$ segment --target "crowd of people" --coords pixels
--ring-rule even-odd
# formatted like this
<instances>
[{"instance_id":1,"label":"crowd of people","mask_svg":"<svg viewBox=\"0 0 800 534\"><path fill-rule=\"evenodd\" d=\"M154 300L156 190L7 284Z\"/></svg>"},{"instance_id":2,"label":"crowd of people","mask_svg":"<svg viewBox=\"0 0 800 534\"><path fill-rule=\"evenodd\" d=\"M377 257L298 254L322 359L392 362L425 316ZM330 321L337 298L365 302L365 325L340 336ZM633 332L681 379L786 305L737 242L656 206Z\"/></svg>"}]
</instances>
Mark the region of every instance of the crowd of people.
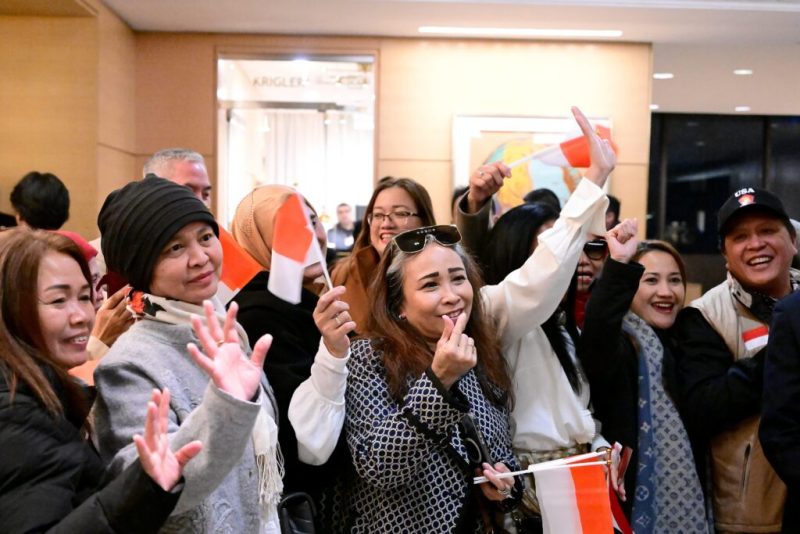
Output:
<instances>
[{"instance_id":1,"label":"crowd of people","mask_svg":"<svg viewBox=\"0 0 800 534\"><path fill-rule=\"evenodd\" d=\"M719 209L718 230L728 278L685 307L687 273L681 254L667 242L641 239L637 220L620 218L620 203L603 192L617 156L576 107L573 113L590 147L591 164L563 207L555 195L540 191L491 222L491 199L512 171L501 162L480 165L453 203L454 225L437 224L428 191L412 178L384 177L377 184L360 224L354 223L350 206L339 205L339 225L326 235L313 206L301 196L320 249L353 250L332 267L333 288L324 283L324 263L306 266L299 303L286 302L269 292L277 213L297 192L285 186L259 186L239 202L230 234L261 269L228 304L218 298L223 257L219 225L209 210L211 184L202 156L185 148L159 151L144 165L144 177L109 194L98 215L99 240L59 230L69 215L69 193L53 174L28 173L11 195L19 226L0 233L0 532L130 532L341 533L562 532L544 517L533 476L502 475L539 463L589 452L604 452L608 484L636 533L798 532L800 511L792 506L800 496L800 271L792 270L797 234L779 197L757 187L738 190ZM624 471L618 444L632 449L631 467ZM299 496L305 508L288 505Z\"/></svg>"}]
</instances>

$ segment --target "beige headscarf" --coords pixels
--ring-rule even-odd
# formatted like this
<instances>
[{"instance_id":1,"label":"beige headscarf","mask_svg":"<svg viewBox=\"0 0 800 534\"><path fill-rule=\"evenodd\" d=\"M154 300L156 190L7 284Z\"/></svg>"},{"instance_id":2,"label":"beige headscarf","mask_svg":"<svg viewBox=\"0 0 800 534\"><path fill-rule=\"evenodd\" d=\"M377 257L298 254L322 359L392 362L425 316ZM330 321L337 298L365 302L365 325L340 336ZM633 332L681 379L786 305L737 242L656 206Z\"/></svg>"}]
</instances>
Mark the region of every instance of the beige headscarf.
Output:
<instances>
[{"instance_id":1,"label":"beige headscarf","mask_svg":"<svg viewBox=\"0 0 800 534\"><path fill-rule=\"evenodd\" d=\"M267 185L256 188L243 199L238 206L232 224L232 234L237 243L246 251L268 272L271 268L271 257L274 228L274 221L277 211L295 191L290 187L278 185Z\"/></svg>"}]
</instances>

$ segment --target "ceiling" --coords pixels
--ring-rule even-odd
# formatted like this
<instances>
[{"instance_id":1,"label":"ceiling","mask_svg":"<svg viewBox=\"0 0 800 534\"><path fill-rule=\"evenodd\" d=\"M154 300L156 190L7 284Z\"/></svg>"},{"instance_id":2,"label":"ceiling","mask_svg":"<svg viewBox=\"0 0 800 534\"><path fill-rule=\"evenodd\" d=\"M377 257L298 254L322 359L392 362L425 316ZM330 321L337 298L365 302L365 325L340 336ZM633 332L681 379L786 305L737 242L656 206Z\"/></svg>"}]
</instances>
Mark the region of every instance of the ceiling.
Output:
<instances>
[{"instance_id":1,"label":"ceiling","mask_svg":"<svg viewBox=\"0 0 800 534\"><path fill-rule=\"evenodd\" d=\"M155 31L340 35L419 37L419 26L622 30L623 34L617 38L593 38L598 41L609 41L696 44L716 43L797 44L800 40L800 0L727 1L679 0L549 0L227 0L102 0L136 31Z\"/></svg>"}]
</instances>

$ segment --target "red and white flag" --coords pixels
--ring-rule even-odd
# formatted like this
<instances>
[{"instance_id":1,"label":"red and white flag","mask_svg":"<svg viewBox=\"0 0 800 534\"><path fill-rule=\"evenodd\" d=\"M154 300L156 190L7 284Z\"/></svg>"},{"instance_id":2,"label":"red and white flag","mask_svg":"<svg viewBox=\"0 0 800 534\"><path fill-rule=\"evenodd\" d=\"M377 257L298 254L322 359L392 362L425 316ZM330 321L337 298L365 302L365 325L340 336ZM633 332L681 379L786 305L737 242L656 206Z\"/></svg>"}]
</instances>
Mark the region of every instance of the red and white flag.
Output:
<instances>
[{"instance_id":1,"label":"red and white flag","mask_svg":"<svg viewBox=\"0 0 800 534\"><path fill-rule=\"evenodd\" d=\"M274 295L286 301L296 304L300 302L303 282L304 267L320 262L323 267L323 272L327 274L327 267L309 218L306 205L298 194L292 194L278 210L275 217L271 266L268 288Z\"/></svg>"},{"instance_id":2,"label":"red and white flag","mask_svg":"<svg viewBox=\"0 0 800 534\"><path fill-rule=\"evenodd\" d=\"M746 350L750 351L760 349L768 344L769 330L767 326L760 326L744 332L743 331L742 337Z\"/></svg>"},{"instance_id":3,"label":"red and white flag","mask_svg":"<svg viewBox=\"0 0 800 534\"><path fill-rule=\"evenodd\" d=\"M571 462L568 458L565 465L542 470L533 470L536 483L536 492L542 512L544 534L613 534L614 530L609 495L609 487L606 481L603 465L599 462L585 462L585 455L580 455L573 460L577 465L568 466Z\"/></svg>"},{"instance_id":4,"label":"red and white flag","mask_svg":"<svg viewBox=\"0 0 800 534\"><path fill-rule=\"evenodd\" d=\"M224 228L219 227L219 237L223 252L223 261L221 278L216 296L223 304L227 304L256 274L263 270L262 266L246 252Z\"/></svg>"},{"instance_id":5,"label":"red and white flag","mask_svg":"<svg viewBox=\"0 0 800 534\"><path fill-rule=\"evenodd\" d=\"M535 159L545 164L554 166L567 167L589 167L591 163L589 147L589 143L585 137L582 135L543 149L533 153L507 165L512 168L531 160ZM595 129L600 138L610 140L614 151L617 151L616 145L611 140L610 129L596 124Z\"/></svg>"}]
</instances>

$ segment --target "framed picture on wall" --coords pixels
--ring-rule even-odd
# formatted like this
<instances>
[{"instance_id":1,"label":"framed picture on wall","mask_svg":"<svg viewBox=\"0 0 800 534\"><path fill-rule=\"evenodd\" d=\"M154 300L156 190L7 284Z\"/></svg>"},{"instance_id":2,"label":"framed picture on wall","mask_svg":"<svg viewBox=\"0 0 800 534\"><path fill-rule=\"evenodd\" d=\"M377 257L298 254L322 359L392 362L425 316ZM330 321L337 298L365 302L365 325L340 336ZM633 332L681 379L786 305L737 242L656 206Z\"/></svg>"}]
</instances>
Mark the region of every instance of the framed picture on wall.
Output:
<instances>
[{"instance_id":1,"label":"framed picture on wall","mask_svg":"<svg viewBox=\"0 0 800 534\"><path fill-rule=\"evenodd\" d=\"M457 115L453 117L452 151L454 188L468 185L470 174L481 165L498 161L511 164L549 147L554 147L567 140L581 136L580 130L573 117L534 117ZM559 198L563 205L581 178L580 170L570 166L559 166L535 157L512 168L512 175L495 196L494 212L498 215L513 207L523 203L523 197L533 189L546 188L552 190ZM611 129L611 121L606 118L589 118L593 125Z\"/></svg>"}]
</instances>

